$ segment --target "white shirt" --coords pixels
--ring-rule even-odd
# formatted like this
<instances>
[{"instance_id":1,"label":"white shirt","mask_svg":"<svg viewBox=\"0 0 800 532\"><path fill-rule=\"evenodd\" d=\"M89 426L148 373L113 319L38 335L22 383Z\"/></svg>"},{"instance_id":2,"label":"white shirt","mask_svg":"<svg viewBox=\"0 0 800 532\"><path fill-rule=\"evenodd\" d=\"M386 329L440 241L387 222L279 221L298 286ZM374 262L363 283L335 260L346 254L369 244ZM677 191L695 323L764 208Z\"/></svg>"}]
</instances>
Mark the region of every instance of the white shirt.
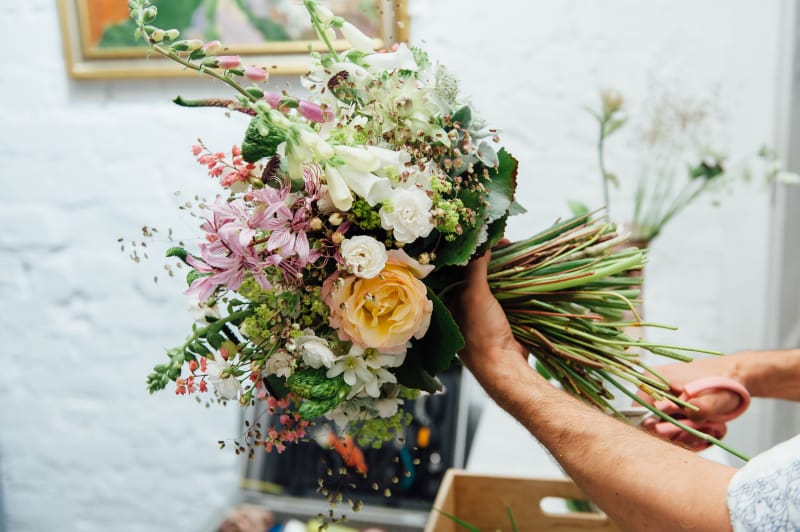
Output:
<instances>
[{"instance_id":1,"label":"white shirt","mask_svg":"<svg viewBox=\"0 0 800 532\"><path fill-rule=\"evenodd\" d=\"M800 434L753 458L735 474L728 487L727 501L734 532L779 532L800 531Z\"/></svg>"}]
</instances>

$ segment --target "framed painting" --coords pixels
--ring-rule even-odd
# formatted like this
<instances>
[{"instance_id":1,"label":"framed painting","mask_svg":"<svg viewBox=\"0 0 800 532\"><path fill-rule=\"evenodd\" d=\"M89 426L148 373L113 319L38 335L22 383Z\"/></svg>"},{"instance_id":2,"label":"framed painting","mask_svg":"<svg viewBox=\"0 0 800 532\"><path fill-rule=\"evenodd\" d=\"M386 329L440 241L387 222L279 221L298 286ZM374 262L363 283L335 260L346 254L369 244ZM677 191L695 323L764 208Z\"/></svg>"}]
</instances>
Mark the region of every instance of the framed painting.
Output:
<instances>
[{"instance_id":1,"label":"framed painting","mask_svg":"<svg viewBox=\"0 0 800 532\"><path fill-rule=\"evenodd\" d=\"M241 55L246 63L266 67L274 74L300 74L306 72L309 47L321 51L325 49L313 30L302 2L295 0L151 0L159 9L158 26L167 29L174 28L181 31L182 38L208 40L219 39L227 49L227 53ZM127 0L58 0L63 38L64 52L69 73L73 78L99 78L170 77L190 74L170 61L154 56L147 58L143 42L134 40L134 23L129 20ZM377 36L381 48L408 40L408 23L407 0L321 0L325 5L357 26L366 34ZM334 44L338 49L345 49L347 42L335 39Z\"/></svg>"}]
</instances>

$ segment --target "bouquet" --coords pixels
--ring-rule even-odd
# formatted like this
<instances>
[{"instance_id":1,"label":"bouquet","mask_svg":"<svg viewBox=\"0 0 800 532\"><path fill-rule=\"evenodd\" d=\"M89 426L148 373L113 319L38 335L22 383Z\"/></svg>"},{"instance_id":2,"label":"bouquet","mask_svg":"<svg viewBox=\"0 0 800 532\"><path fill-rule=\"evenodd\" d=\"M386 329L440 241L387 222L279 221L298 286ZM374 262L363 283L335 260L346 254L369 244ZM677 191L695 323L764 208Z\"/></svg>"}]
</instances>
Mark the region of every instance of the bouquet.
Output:
<instances>
[{"instance_id":1,"label":"bouquet","mask_svg":"<svg viewBox=\"0 0 800 532\"><path fill-rule=\"evenodd\" d=\"M301 81L309 93L302 97L267 90L268 70L227 54L219 41L181 40L177 30L156 27L157 8L149 0L129 0L131 16L150 50L232 87L235 99L174 100L183 107L219 107L246 115L248 122L240 143L228 155L197 142L193 154L220 186L219 196L204 205L203 241L195 250L175 246L166 252L189 267L187 292L197 297L204 315L182 344L167 351L168 361L155 367L147 382L151 393L173 384L177 394L209 393L245 405L265 400L281 424L253 434L253 444L270 450L304 437L310 423L321 418L333 419L361 441L381 442L392 438L404 425L403 400L441 389L437 374L450 367L465 342L448 308L447 297L459 288L461 270L470 259L499 244L509 216L525 211L514 199L518 175L518 161L500 146L498 136L461 92L455 76L420 49L401 44L375 51L376 41L314 0L304 0L312 25L329 52L310 53L311 67ZM625 237L603 217L589 214L561 221L531 238L495 250L488 278L519 339L539 361L541 370L558 381L566 390L602 408L611 409L609 383L635 397L625 386L634 386L658 398L671 397L668 384L641 362L641 351L687 361L686 349L653 344L625 335L624 328L646 326L635 314L639 271L646 260L643 250L624 249ZM352 48L340 53L330 44L338 31ZM633 322L622 321L623 312L633 310Z\"/></svg>"}]
</instances>

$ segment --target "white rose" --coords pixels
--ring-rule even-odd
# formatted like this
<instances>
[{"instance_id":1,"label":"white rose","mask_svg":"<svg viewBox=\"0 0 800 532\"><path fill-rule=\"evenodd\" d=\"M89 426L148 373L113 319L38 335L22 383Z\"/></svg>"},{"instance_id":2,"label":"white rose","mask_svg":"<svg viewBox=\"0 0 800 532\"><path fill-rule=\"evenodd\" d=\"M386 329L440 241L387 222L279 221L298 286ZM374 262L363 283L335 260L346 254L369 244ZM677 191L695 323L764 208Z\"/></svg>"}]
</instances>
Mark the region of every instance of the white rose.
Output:
<instances>
[{"instance_id":1,"label":"white rose","mask_svg":"<svg viewBox=\"0 0 800 532\"><path fill-rule=\"evenodd\" d=\"M273 354L266 359L265 366L265 370L267 374L287 378L292 375L294 358L289 352L281 350Z\"/></svg>"},{"instance_id":2,"label":"white rose","mask_svg":"<svg viewBox=\"0 0 800 532\"><path fill-rule=\"evenodd\" d=\"M303 336L296 338L295 342L298 351L301 355L305 364L313 368L318 368L323 367L330 368L335 361L336 357L329 347L327 341L316 336L310 329L306 329Z\"/></svg>"},{"instance_id":3,"label":"white rose","mask_svg":"<svg viewBox=\"0 0 800 532\"><path fill-rule=\"evenodd\" d=\"M340 249L341 253L350 272L356 276L362 278L373 278L379 274L384 268L387 260L387 252L384 244L369 236L359 235L342 241Z\"/></svg>"},{"instance_id":4,"label":"white rose","mask_svg":"<svg viewBox=\"0 0 800 532\"><path fill-rule=\"evenodd\" d=\"M430 219L430 211L432 207L432 201L424 191L417 189L397 189L393 192L390 204L384 204L380 210L381 225L385 229L393 230L394 238L399 242L407 244L421 237L426 237L430 234L434 227Z\"/></svg>"}]
</instances>

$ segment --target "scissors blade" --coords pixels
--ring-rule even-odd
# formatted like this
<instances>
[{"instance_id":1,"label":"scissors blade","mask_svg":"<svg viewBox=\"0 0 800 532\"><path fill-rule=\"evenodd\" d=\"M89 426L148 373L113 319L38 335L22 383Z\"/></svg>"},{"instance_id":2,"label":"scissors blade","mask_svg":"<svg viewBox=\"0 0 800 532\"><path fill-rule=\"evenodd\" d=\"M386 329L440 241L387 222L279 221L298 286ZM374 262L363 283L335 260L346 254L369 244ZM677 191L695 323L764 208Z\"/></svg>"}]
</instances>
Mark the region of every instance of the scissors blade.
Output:
<instances>
[{"instance_id":1,"label":"scissors blade","mask_svg":"<svg viewBox=\"0 0 800 532\"><path fill-rule=\"evenodd\" d=\"M629 421L628 422L634 425L640 425L647 419L654 415L651 411L643 407L637 407L633 406L616 410Z\"/></svg>"}]
</instances>

